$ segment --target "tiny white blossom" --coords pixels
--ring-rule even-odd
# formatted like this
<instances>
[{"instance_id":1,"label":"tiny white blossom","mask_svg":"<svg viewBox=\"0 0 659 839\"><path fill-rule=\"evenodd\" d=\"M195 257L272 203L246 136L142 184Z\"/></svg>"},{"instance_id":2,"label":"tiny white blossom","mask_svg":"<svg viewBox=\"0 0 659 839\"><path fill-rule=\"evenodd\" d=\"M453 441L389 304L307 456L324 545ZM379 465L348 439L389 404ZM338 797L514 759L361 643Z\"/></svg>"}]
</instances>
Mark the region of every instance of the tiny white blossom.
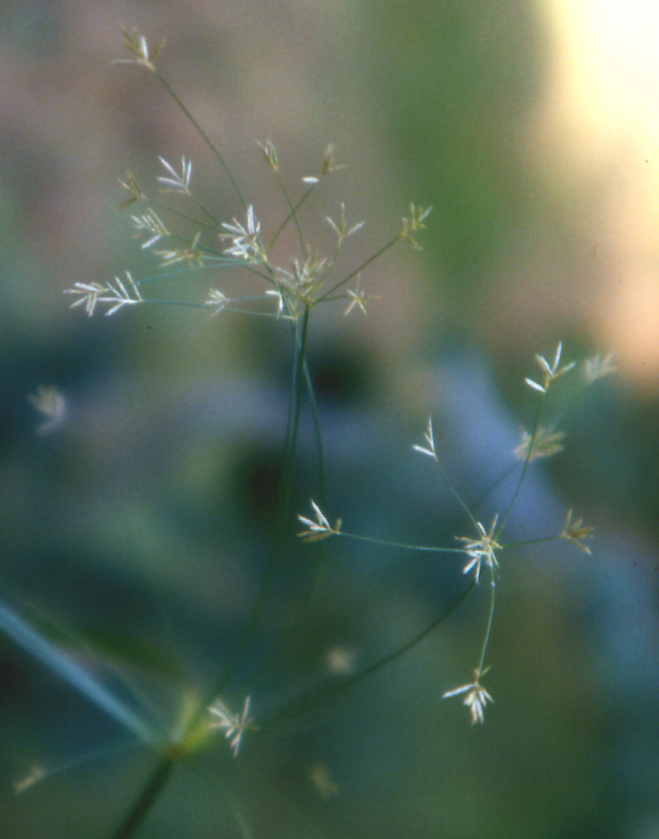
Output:
<instances>
[{"instance_id":1,"label":"tiny white blossom","mask_svg":"<svg viewBox=\"0 0 659 839\"><path fill-rule=\"evenodd\" d=\"M591 384L598 379L602 378L615 372L618 368L613 362L614 353L609 353L603 358L597 354L584 362L584 370L587 381Z\"/></svg>"},{"instance_id":2,"label":"tiny white blossom","mask_svg":"<svg viewBox=\"0 0 659 839\"><path fill-rule=\"evenodd\" d=\"M161 51L165 43L165 38L161 39L155 49L151 52L149 49L146 39L135 26L124 30L123 31L125 45L135 57L130 59L117 59L113 60L112 64L135 64L143 66L152 72L156 73L155 60Z\"/></svg>"},{"instance_id":3,"label":"tiny white blossom","mask_svg":"<svg viewBox=\"0 0 659 839\"><path fill-rule=\"evenodd\" d=\"M253 721L248 715L250 702L250 696L245 699L242 714L232 714L224 702L220 699L216 699L208 709L211 714L218 719L210 724L210 728L219 728L225 732L225 737L230 740L230 746L235 757L237 757L243 735L246 730L254 728Z\"/></svg>"},{"instance_id":4,"label":"tiny white blossom","mask_svg":"<svg viewBox=\"0 0 659 839\"><path fill-rule=\"evenodd\" d=\"M346 221L345 214L345 205L342 201L340 205L340 214L338 222L334 221L331 217L327 216L325 218L328 223L336 233L340 244L343 239L354 234L364 226L364 221L358 222L349 228Z\"/></svg>"},{"instance_id":5,"label":"tiny white blossom","mask_svg":"<svg viewBox=\"0 0 659 839\"><path fill-rule=\"evenodd\" d=\"M435 447L433 435L432 422L431 416L430 418L429 416L426 430L424 434L424 438L428 446L423 446L416 444L413 445L412 449L435 459L436 459Z\"/></svg>"},{"instance_id":6,"label":"tiny white blossom","mask_svg":"<svg viewBox=\"0 0 659 839\"><path fill-rule=\"evenodd\" d=\"M536 353L535 357L542 370L544 383L540 384L528 378L525 379L526 384L533 389L542 393L546 393L551 383L562 376L575 366L576 361L559 367L563 343L559 342L552 365L542 356Z\"/></svg>"},{"instance_id":7,"label":"tiny white blossom","mask_svg":"<svg viewBox=\"0 0 659 839\"><path fill-rule=\"evenodd\" d=\"M64 291L65 294L75 294L80 296L71 304L71 308L83 305L87 314L91 317L102 295L108 290L107 286L96 282L88 283L75 282L73 287Z\"/></svg>"},{"instance_id":8,"label":"tiny white blossom","mask_svg":"<svg viewBox=\"0 0 659 839\"><path fill-rule=\"evenodd\" d=\"M229 232L220 234L220 239L230 239L231 246L225 249L224 253L251 262L263 263L267 262L267 256L260 241L260 223L255 219L253 207L251 204L247 209L245 226L240 223L234 217L233 224L222 223L222 227Z\"/></svg>"},{"instance_id":9,"label":"tiny white blossom","mask_svg":"<svg viewBox=\"0 0 659 839\"><path fill-rule=\"evenodd\" d=\"M98 304L110 304L110 308L104 313L107 317L126 305L134 305L144 301L137 286L133 280L130 272L125 271L126 280L122 281L118 276L114 277L114 285L110 282L103 284L94 282L90 283L84 283L76 282L71 289L66 289L64 293L78 295L78 299L71 304L71 309L82 304L89 317L93 315L95 309Z\"/></svg>"},{"instance_id":10,"label":"tiny white blossom","mask_svg":"<svg viewBox=\"0 0 659 839\"><path fill-rule=\"evenodd\" d=\"M571 508L567 513L563 527L559 537L565 539L582 551L587 554L591 554L591 550L582 540L592 538L594 528L583 524L582 517L573 521L572 516L573 512Z\"/></svg>"},{"instance_id":11,"label":"tiny white blossom","mask_svg":"<svg viewBox=\"0 0 659 839\"><path fill-rule=\"evenodd\" d=\"M278 163L278 157L276 149L273 142L270 138L268 138L262 143L256 140L256 143L263 155L265 160L276 173L279 170Z\"/></svg>"},{"instance_id":12,"label":"tiny white blossom","mask_svg":"<svg viewBox=\"0 0 659 839\"><path fill-rule=\"evenodd\" d=\"M457 695L466 694L463 700L463 704L469 708L472 724L484 722L484 716L483 712L486 704L494 701L489 693L480 684L480 679L489 669L489 667L483 670L475 669L473 682L469 683L448 691L443 694L442 698L449 698Z\"/></svg>"},{"instance_id":13,"label":"tiny white blossom","mask_svg":"<svg viewBox=\"0 0 659 839\"><path fill-rule=\"evenodd\" d=\"M478 583L481 569L481 565L484 561L488 567L492 568L498 565L495 552L502 547L495 541L494 536L498 515L494 517L491 527L488 533L480 522L475 522L481 538L475 539L468 537L456 537L458 540L466 543L463 549L468 557L468 561L463 570L463 574L467 574L474 568L475 582Z\"/></svg>"},{"instance_id":14,"label":"tiny white blossom","mask_svg":"<svg viewBox=\"0 0 659 839\"><path fill-rule=\"evenodd\" d=\"M420 206L415 206L414 203L410 203L410 216L402 218L402 227L400 236L407 239L415 248L420 249L420 246L416 240L411 234L421 230L425 229L424 221L430 213L432 209L430 206L425 208Z\"/></svg>"},{"instance_id":15,"label":"tiny white blossom","mask_svg":"<svg viewBox=\"0 0 659 839\"><path fill-rule=\"evenodd\" d=\"M149 209L147 213L141 216L131 215L134 227L140 232L135 236L145 233L147 237L140 247L143 249L147 249L157 242L164 236L168 236L169 232L163 222L153 210Z\"/></svg>"},{"instance_id":16,"label":"tiny white blossom","mask_svg":"<svg viewBox=\"0 0 659 839\"><path fill-rule=\"evenodd\" d=\"M119 209L138 201L144 200L146 197L132 172L128 169L125 180L119 180L120 186L130 193L130 197L119 205Z\"/></svg>"},{"instance_id":17,"label":"tiny white blossom","mask_svg":"<svg viewBox=\"0 0 659 839\"><path fill-rule=\"evenodd\" d=\"M364 314L368 314L367 310L367 306L370 301L379 299L378 295L367 295L360 287L360 278L358 274L355 290L348 289L347 294L350 299L350 301L344 313L345 316L349 315L354 308L358 307Z\"/></svg>"},{"instance_id":18,"label":"tiny white blossom","mask_svg":"<svg viewBox=\"0 0 659 839\"><path fill-rule=\"evenodd\" d=\"M525 430L522 430L521 439L521 443L514 449L513 453L517 459L531 462L538 458L547 458L563 450L563 442L565 435L563 432L559 431L553 426L546 426L538 425L533 436Z\"/></svg>"},{"instance_id":19,"label":"tiny white blossom","mask_svg":"<svg viewBox=\"0 0 659 839\"><path fill-rule=\"evenodd\" d=\"M197 247L201 234L197 232L191 241L190 245L186 248L177 248L169 250L159 250L155 252L161 259L161 266L166 267L183 261L189 268L202 265L204 261L204 253Z\"/></svg>"},{"instance_id":20,"label":"tiny white blossom","mask_svg":"<svg viewBox=\"0 0 659 839\"><path fill-rule=\"evenodd\" d=\"M341 520L338 518L333 527L315 502L311 499L311 505L316 517L315 521L298 514L298 519L307 529L298 533L299 537L308 542L317 541L328 537L332 535L336 535L340 533Z\"/></svg>"},{"instance_id":21,"label":"tiny white blossom","mask_svg":"<svg viewBox=\"0 0 659 839\"><path fill-rule=\"evenodd\" d=\"M229 302L229 298L226 297L223 292L218 289L210 289L208 298L204 301L204 305L215 308L213 316L217 315Z\"/></svg>"},{"instance_id":22,"label":"tiny white blossom","mask_svg":"<svg viewBox=\"0 0 659 839\"><path fill-rule=\"evenodd\" d=\"M170 177L157 177L157 181L164 186L163 192L177 192L185 194L190 194L189 186L192 168L192 163L183 156L181 159L181 170L180 175L163 157L159 156L159 160L162 165L169 173Z\"/></svg>"},{"instance_id":23,"label":"tiny white blossom","mask_svg":"<svg viewBox=\"0 0 659 839\"><path fill-rule=\"evenodd\" d=\"M22 778L14 782L12 786L13 790L17 796L41 780L46 777L46 769L41 765L35 764L31 766L28 774Z\"/></svg>"},{"instance_id":24,"label":"tiny white blossom","mask_svg":"<svg viewBox=\"0 0 659 839\"><path fill-rule=\"evenodd\" d=\"M61 392L54 386L48 387L38 385L36 393L28 395L29 400L35 408L38 411L46 418L37 430L37 434L46 434L53 430L64 423L67 417L67 403L65 398Z\"/></svg>"}]
</instances>

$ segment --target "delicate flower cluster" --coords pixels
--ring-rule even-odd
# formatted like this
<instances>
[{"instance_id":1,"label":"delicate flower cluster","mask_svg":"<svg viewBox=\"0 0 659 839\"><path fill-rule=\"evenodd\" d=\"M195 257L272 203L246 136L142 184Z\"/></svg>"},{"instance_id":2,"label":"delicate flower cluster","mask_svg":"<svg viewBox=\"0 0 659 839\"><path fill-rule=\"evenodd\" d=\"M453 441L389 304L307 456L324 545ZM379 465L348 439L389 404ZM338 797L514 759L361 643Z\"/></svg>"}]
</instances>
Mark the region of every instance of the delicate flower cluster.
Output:
<instances>
[{"instance_id":1,"label":"delicate flower cluster","mask_svg":"<svg viewBox=\"0 0 659 839\"><path fill-rule=\"evenodd\" d=\"M530 462L539 458L547 458L563 450L563 442L565 435L563 432L559 431L553 426L545 426L539 425L536 429L533 435L525 430L522 431L522 441L514 450L515 457L523 461L527 460Z\"/></svg>"},{"instance_id":2,"label":"delicate flower cluster","mask_svg":"<svg viewBox=\"0 0 659 839\"><path fill-rule=\"evenodd\" d=\"M572 521L572 515L573 511L570 509L567 514L560 536L562 538L568 541L584 553L591 554L591 550L587 545L583 544L583 540L592 538L594 527L583 525L581 518Z\"/></svg>"},{"instance_id":3,"label":"delicate flower cluster","mask_svg":"<svg viewBox=\"0 0 659 839\"><path fill-rule=\"evenodd\" d=\"M315 515L315 520L299 515L298 520L307 528L297 534L303 541L310 542L318 541L340 533L341 520L337 519L333 527L330 525L329 521L322 512L317 504L311 499L311 505Z\"/></svg>"},{"instance_id":4,"label":"delicate flower cluster","mask_svg":"<svg viewBox=\"0 0 659 839\"><path fill-rule=\"evenodd\" d=\"M150 51L145 37L141 34L136 27L131 27L123 30L124 40L126 46L133 55L133 58L127 59L117 59L113 60L113 64L134 64L143 66L150 71L156 73L155 61L165 45L165 38L161 39L153 52Z\"/></svg>"},{"instance_id":5,"label":"delicate flower cluster","mask_svg":"<svg viewBox=\"0 0 659 839\"><path fill-rule=\"evenodd\" d=\"M30 394L28 398L37 411L38 411L46 418L36 431L40 434L46 434L52 431L64 423L67 417L67 403L65 398L61 392L55 387L46 387L39 385L35 394Z\"/></svg>"},{"instance_id":6,"label":"delicate flower cluster","mask_svg":"<svg viewBox=\"0 0 659 839\"><path fill-rule=\"evenodd\" d=\"M465 542L464 551L468 557L468 561L463 570L463 574L468 574L473 568L476 584L479 580L482 562L491 569L498 565L494 550L501 550L501 545L495 540L495 531L498 518L498 514L493 520L488 532L480 522L475 523L481 538L476 539L469 537L455 537L460 541Z\"/></svg>"},{"instance_id":7,"label":"delicate flower cluster","mask_svg":"<svg viewBox=\"0 0 659 839\"><path fill-rule=\"evenodd\" d=\"M64 293L77 295L77 299L72 304L71 308L82 305L88 315L92 316L98 304L108 304L109 308L104 315L109 316L125 306L144 302L139 290L130 273L125 271L126 278L124 282L118 277L114 276L114 282L100 283L86 283L76 282L71 289L67 289Z\"/></svg>"},{"instance_id":8,"label":"delicate flower cluster","mask_svg":"<svg viewBox=\"0 0 659 839\"><path fill-rule=\"evenodd\" d=\"M145 241L141 244L142 249L148 249L162 238L171 235L162 221L153 210L147 210L149 211L141 216L132 215L131 217L134 226L138 232L137 236L144 235Z\"/></svg>"},{"instance_id":9,"label":"delicate flower cluster","mask_svg":"<svg viewBox=\"0 0 659 839\"><path fill-rule=\"evenodd\" d=\"M605 356L596 355L591 358L586 360L584 364L584 369L586 381L590 384L601 378L608 376L617 370L617 366L613 363L614 353L610 353Z\"/></svg>"},{"instance_id":10,"label":"delicate flower cluster","mask_svg":"<svg viewBox=\"0 0 659 839\"><path fill-rule=\"evenodd\" d=\"M432 420L429 416L426 430L424 434L424 440L427 442L425 446L414 444L412 448L417 451L436 460L438 459L435 450L435 446L433 434Z\"/></svg>"},{"instance_id":11,"label":"delicate flower cluster","mask_svg":"<svg viewBox=\"0 0 659 839\"><path fill-rule=\"evenodd\" d=\"M253 264L267 264L268 259L260 237L260 223L255 219L253 206L251 204L247 209L245 226L233 218L233 224L222 223L222 227L229 232L220 234L220 239L230 239L230 246L224 249L224 253Z\"/></svg>"},{"instance_id":12,"label":"delicate flower cluster","mask_svg":"<svg viewBox=\"0 0 659 839\"><path fill-rule=\"evenodd\" d=\"M322 178L342 168L331 145L326 147L318 174L302 178L303 189L297 198L289 193L280 176L279 154L271 138L257 143L260 153L279 183L286 208L284 219L274 225L258 215L253 203L246 201L221 155L154 65L165 41L152 50L137 29L127 29L123 35L131 57L116 62L143 66L155 75L179 105L225 169L245 212L224 223L193 192L192 162L183 155L178 166L159 156L164 173L157 177L158 192L166 196L147 208L131 217L135 234L144 250L152 250L164 266L241 268L260 285L258 294L233 298L212 286L202 304L215 314L230 309L296 321L303 315L305 335L310 311L319 303L343 300L346 316L356 310L367 313L368 304L376 298L362 288L362 271L387 249L405 238L414 248L420 247L417 234L423 230L431 208L411 204L396 235L343 279L333 277L341 244L362 229L364 222L348 223L345 205L340 203L338 218L324 217L337 240L331 257L323 255L305 239L300 209ZM524 462L518 485L500 523L498 513L487 530L451 485L438 455L430 416L421 443L412 449L432 459L474 527L474 535L455 537L462 547L438 548L378 542L392 546L467 555L461 573L472 576L468 590L480 583L481 571L489 578L490 609L480 657L471 682L445 692L443 698L461 696L473 723L483 723L485 706L494 700L480 682L490 668L483 668L492 627L495 602L495 575L502 546L499 541L531 461L555 454L563 449L564 434L553 426L539 423L545 400L541 400L533 433L525 431L514 455ZM110 283L76 282L65 292L76 297L71 307L82 307L90 317L99 305L108 316L125 307L145 302L137 284L128 271L123 279L116 277ZM219 697L208 708L210 727L223 732L235 757L246 731L256 728L249 714L250 698L246 697L241 713L233 713ZM316 542L333 536L352 537L341 529L340 518L332 524L316 502L311 500L312 516L297 516L302 528L297 535L303 542ZM544 396L553 384L575 367L575 362L561 364L562 346L559 342L551 362L538 353L535 357L542 373L539 381L526 377L525 383ZM588 554L593 528L572 517L571 509L558 536ZM273 247L287 226L294 228L299 250L283 263L275 264ZM615 371L611 355L591 358L583 368L588 383ZM131 171L119 182L129 195L122 207L149 200ZM331 671L347 676L354 670L354 658L336 647ZM54 396L48 400L45 388L34 401L38 408L55 415L62 409ZM166 203L171 195L182 197L193 209L187 213ZM185 220L189 226L184 235L175 232L164 219ZM363 541L377 541L353 535Z\"/></svg>"},{"instance_id":13,"label":"delicate flower cluster","mask_svg":"<svg viewBox=\"0 0 659 839\"><path fill-rule=\"evenodd\" d=\"M220 222L192 193L192 162L183 155L178 168L161 156L159 161L166 173L156 178L161 192L188 197L207 218L200 220L175 210L177 219L183 217L205 229L203 242L200 228L183 246L178 243L184 237L172 232L159 213L171 209L160 202L158 213L151 207L130 217L143 250L153 249L162 267L181 264L190 269L210 264L233 265L241 263L267 285L262 294L245 298L230 298L221 289L211 288L203 305L211 308L215 314L228 307L244 309L245 301L274 300L274 315L294 320L320 302L342 299L346 301L345 315L357 309L366 315L368 306L378 296L368 294L362 287L361 271L357 270L327 289L327 283L335 267L337 255L344 241L362 228L363 222L348 224L345 205L341 202L338 218L325 217L337 239L334 256L330 259L319 254L306 244L302 246L303 256L293 256L287 267L271 264L269 248L264 242L261 223L252 204L245 205L245 221L234 217L231 222ZM88 314L92 315L98 302L114 302L118 304L108 314L129 303L143 302L136 286L127 273L127 282L136 288L133 294L127 292L124 283L115 278L115 284L77 283L67 291L80 297L73 305L83 304ZM147 200L146 193L130 170L119 184L130 194L121 207ZM418 210L412 205L410 218L403 221L403 232L386 247L424 227L423 221L430 210ZM278 154L270 139L258 144L265 159L274 171L278 172ZM321 169L321 177L344 167L335 160L332 146L326 150ZM220 251L206 243L208 231L215 232L221 243ZM297 211L293 209L274 237L293 219L301 235ZM152 247L166 240L173 243L158 250ZM304 179L312 188L321 178ZM355 276L355 286L340 291ZM141 50L139 39L133 45Z\"/></svg>"},{"instance_id":14,"label":"delicate flower cluster","mask_svg":"<svg viewBox=\"0 0 659 839\"><path fill-rule=\"evenodd\" d=\"M189 186L192 172L192 163L183 156L181 157L181 174L177 173L175 169L162 157L157 158L170 175L157 177L157 181L164 186L163 192L173 192L191 195Z\"/></svg>"},{"instance_id":15,"label":"delicate flower cluster","mask_svg":"<svg viewBox=\"0 0 659 839\"><path fill-rule=\"evenodd\" d=\"M401 237L406 238L416 249L421 247L412 234L425 229L424 221L431 212L432 207L418 207L411 203L410 206L410 213L409 217L403 217L402 224Z\"/></svg>"},{"instance_id":16,"label":"delicate flower cluster","mask_svg":"<svg viewBox=\"0 0 659 839\"><path fill-rule=\"evenodd\" d=\"M474 680L469 683L448 691L444 693L442 698L448 698L459 695L465 694L463 704L469 708L472 724L484 722L484 709L487 702L494 702L491 696L488 692L480 683L480 679L489 669L489 667L481 670L477 667L474 671Z\"/></svg>"},{"instance_id":17,"label":"delicate flower cluster","mask_svg":"<svg viewBox=\"0 0 659 839\"><path fill-rule=\"evenodd\" d=\"M253 720L249 715L250 697L246 697L241 714L232 714L224 702L220 699L216 699L208 709L211 715L215 718L210 724L210 728L218 728L224 731L226 738L230 740L230 746L236 758L244 735L245 731L255 728Z\"/></svg>"},{"instance_id":18,"label":"delicate flower cluster","mask_svg":"<svg viewBox=\"0 0 659 839\"><path fill-rule=\"evenodd\" d=\"M553 362L550 365L545 358L539 354L535 356L543 375L543 382L540 384L528 378L525 379L526 383L532 388L544 394L552 383L576 366L574 362L559 367L562 349L562 345L559 341Z\"/></svg>"}]
</instances>

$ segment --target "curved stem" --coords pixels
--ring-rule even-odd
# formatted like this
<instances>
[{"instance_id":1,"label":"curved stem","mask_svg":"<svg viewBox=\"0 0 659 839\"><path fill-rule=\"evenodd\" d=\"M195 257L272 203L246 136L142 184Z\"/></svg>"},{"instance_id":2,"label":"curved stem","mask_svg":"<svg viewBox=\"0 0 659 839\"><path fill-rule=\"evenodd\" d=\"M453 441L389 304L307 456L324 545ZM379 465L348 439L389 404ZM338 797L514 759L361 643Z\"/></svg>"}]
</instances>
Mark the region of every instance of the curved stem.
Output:
<instances>
[{"instance_id":1,"label":"curved stem","mask_svg":"<svg viewBox=\"0 0 659 839\"><path fill-rule=\"evenodd\" d=\"M330 288L320 297L317 302L325 300L337 290L349 282L355 276L378 258L401 239L401 235L397 235L390 240L345 277Z\"/></svg>"},{"instance_id":2,"label":"curved stem","mask_svg":"<svg viewBox=\"0 0 659 839\"><path fill-rule=\"evenodd\" d=\"M247 208L247 203L230 168L217 148L210 139L206 133L179 97L166 79L157 71L154 72L156 78L181 110L211 151L223 168L228 176L244 208Z\"/></svg>"},{"instance_id":3,"label":"curved stem","mask_svg":"<svg viewBox=\"0 0 659 839\"><path fill-rule=\"evenodd\" d=\"M276 174L279 185L286 202L289 209L289 214L287 215L285 223L292 218L298 235L302 256L306 259L307 253L307 249L304 240L297 211L298 207L294 206L281 176L277 169ZM283 228L280 227L275 237L276 238ZM300 201L300 205L306 196L305 194ZM270 243L270 247L274 240Z\"/></svg>"},{"instance_id":4,"label":"curved stem","mask_svg":"<svg viewBox=\"0 0 659 839\"><path fill-rule=\"evenodd\" d=\"M266 733L281 722L296 718L318 708L371 675L377 672L395 661L421 642L437 628L457 607L475 586L475 581L472 581L468 587L442 612L429 625L412 637L409 641L362 670L354 676L345 681L300 699L278 715L274 715L270 721L264 721L259 727L259 732Z\"/></svg>"},{"instance_id":5,"label":"curved stem","mask_svg":"<svg viewBox=\"0 0 659 839\"><path fill-rule=\"evenodd\" d=\"M290 208L289 212L286 216L269 242L266 249L269 251L287 225L291 218L295 216L302 205L313 191L315 185L309 187L294 206L289 203ZM304 254L304 246L301 235L300 236L302 243L302 251Z\"/></svg>"}]
</instances>

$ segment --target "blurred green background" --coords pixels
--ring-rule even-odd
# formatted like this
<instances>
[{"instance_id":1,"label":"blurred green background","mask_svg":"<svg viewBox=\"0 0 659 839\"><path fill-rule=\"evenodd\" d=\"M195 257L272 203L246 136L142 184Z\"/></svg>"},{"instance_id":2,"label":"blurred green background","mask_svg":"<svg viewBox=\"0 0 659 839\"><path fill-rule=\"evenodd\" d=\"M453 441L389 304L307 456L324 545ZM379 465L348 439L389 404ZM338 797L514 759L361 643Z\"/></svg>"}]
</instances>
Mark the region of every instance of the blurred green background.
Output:
<instances>
[{"instance_id":1,"label":"blurred green background","mask_svg":"<svg viewBox=\"0 0 659 839\"><path fill-rule=\"evenodd\" d=\"M235 648L261 578L280 467L291 367L291 336L282 324L173 307L144 307L89 319L61 293L76 282L102 282L128 268L137 279L156 273L156 264L134 239L119 182L128 167L146 183L159 172L156 157L193 159L195 180L223 220L241 214L240 206L207 150L165 93L142 69L110 64L123 54L120 27L137 25L153 44L167 36L159 66L226 156L260 220L280 219L283 203L253 141L273 137L288 184L315 172L328 141L348 168L329 179L309 208L309 234L327 243L323 219L345 201L349 219L367 222L345 257L355 266L397 231L410 201L434 207L420 253L402 246L363 273L363 287L380 297L364 319L327 311L311 334L310 358L326 438L330 515L355 532L419 544L450 543L468 528L429 462L411 452L432 412L438 447L459 489L470 502L495 485L484 521L510 497L511 479L497 484L536 405L522 378L537 375L533 353L551 354L562 339L566 359L615 350L621 370L568 406L553 406L568 436L564 453L534 465L511 522L510 539L557 533L569 506L597 529L591 557L562 546L513 552L502 563L486 684L495 699L483 726L469 727L466 709L441 693L472 678L486 614L485 590L475 593L424 642L391 666L279 732L247 738L236 762L223 743L183 765L140 833L143 837L511 837L659 837L658 388L659 331L653 134L618 91L615 97L588 62L600 49L627 79L646 85L641 33L614 3L599 9L605 26L589 30L590 6L523 0L224 2L4 2L0 5L0 354L1 604L39 629L57 623L80 664L115 691L108 664L119 661L144 699L138 711L171 728L185 694L201 695ZM459 562L331 540L327 545L317 594L300 630L272 666L262 670L309 580L308 563L322 548L291 545L286 574L227 691L226 701L237 710L249 692L257 721L343 676L332 662L364 667L421 631L464 587ZM155 757L98 707L3 636L0 640L0 833L12 839L110 836L151 770ZM39 386L55 387L67 398L67 421L47 435L37 433L42 420L29 399ZM315 492L313 438L304 419L295 507L306 514ZM189 274L162 292L180 299L204 295L209 277ZM35 765L59 771L16 797L11 786ZM606 53L606 31L621 39Z\"/></svg>"}]
</instances>

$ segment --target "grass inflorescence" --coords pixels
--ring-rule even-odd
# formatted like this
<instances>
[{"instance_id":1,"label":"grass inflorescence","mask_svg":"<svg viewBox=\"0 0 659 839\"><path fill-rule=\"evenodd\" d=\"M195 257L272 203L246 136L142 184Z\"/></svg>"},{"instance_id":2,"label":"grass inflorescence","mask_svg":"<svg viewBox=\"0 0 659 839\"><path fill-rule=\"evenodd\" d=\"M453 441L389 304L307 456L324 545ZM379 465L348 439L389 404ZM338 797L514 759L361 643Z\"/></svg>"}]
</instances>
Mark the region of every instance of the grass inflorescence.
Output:
<instances>
[{"instance_id":1,"label":"grass inflorescence","mask_svg":"<svg viewBox=\"0 0 659 839\"><path fill-rule=\"evenodd\" d=\"M505 553L521 544L506 541L506 529L532 463L561 452L566 438L555 422L544 423L548 397L565 377L577 375L576 361L563 362L563 346L559 343L550 361L538 354L539 375L525 378L537 406L530 429L524 429L510 460L517 459L518 477L507 504L485 517L464 499L451 478L429 416L421 440L410 447L427 461L417 463L420 471L431 465L448 490L465 526L446 543L434 545L384 539L360 531L359 523L350 522L350 510L327 510L322 420L318 409L308 348L317 306L335 304L341 316L365 315L377 296L368 289L367 269L397 244L418 248L431 208L411 203L397 228L369 257L345 271L339 258L345 242L360 233L364 222L351 219L344 203L323 218L334 244L326 254L307 239L305 216L310 197L343 168L332 145L327 145L313 173L302 173L296 186L285 183L280 171L280 154L269 137L258 141L255 150L276 184L283 203L280 218L264 218L257 203L246 199L233 169L160 69L164 39L152 50L143 34L132 28L123 33L128 54L116 63L134 65L152 75L205 143L232 188L237 204L235 214L225 219L197 193L194 161L183 155L178 162L159 157L160 173L151 187L130 170L119 181L125 197L120 207L130 216L131 234L142 249L153 256L161 281L179 280L182 272L203 271L203 277L211 277L204 294L195 299L173 301L152 294L153 278L138 279L128 270L106 282L76 282L64 292L89 316L123 316L128 309L170 304L190 306L219 321L235 313L273 320L291 340L290 392L275 520L257 594L232 652L218 660L210 683L182 697L180 716L172 730L156 733L137 719L132 709L27 622L0 608L3 629L125 726L157 755L154 768L117 824L112 839L133 838L159 801L180 761L223 740L231 757L240 760L249 740L255 750L273 733L308 715L408 653L436 630L473 591L486 587L488 594L479 648L468 666L474 678L454 688L444 684L448 674L437 672L438 698L461 697L472 723L483 724L493 698L484 684L490 668L489 645L495 623L497 582L505 573ZM324 552L328 543L358 542L366 549L436 554L438 562L459 560L464 583L453 600L403 642L366 664L350 655L341 657L341 678L332 684L306 684L283 705L268 711L259 699L259 684L297 634L314 593L321 566L332 560ZM294 607L286 601L287 619L279 641L239 699L234 685L245 652L280 593L279 578L286 573L291 543L304 546L313 578ZM315 439L318 493L304 510L293 509L301 416L307 406ZM589 555L592 530L570 509L559 532L542 533L531 542L561 540ZM65 421L65 406L44 390L33 400L47 417ZM584 366L586 385L615 370L610 356L591 359ZM37 764L15 787L19 793L48 776ZM296 243L296 250L282 260L280 244L284 237ZM242 835L251 835L242 815L231 805ZM334 783L322 774L325 789L337 793Z\"/></svg>"}]
</instances>

